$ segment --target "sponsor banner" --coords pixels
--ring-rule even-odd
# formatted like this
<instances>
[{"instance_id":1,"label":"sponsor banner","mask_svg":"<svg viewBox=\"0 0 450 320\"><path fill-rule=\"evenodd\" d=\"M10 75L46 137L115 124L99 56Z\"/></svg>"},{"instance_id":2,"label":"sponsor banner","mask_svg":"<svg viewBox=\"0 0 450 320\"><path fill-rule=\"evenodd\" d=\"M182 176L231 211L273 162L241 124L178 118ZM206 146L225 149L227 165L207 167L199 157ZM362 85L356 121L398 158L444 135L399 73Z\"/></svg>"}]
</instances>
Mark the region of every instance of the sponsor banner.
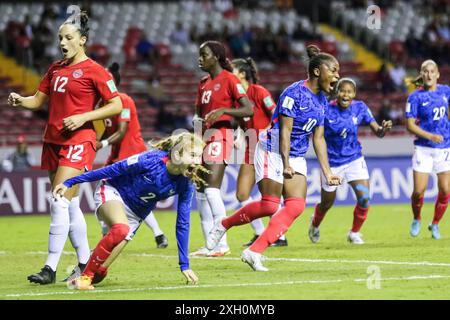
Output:
<instances>
[{"instance_id":1,"label":"sponsor banner","mask_svg":"<svg viewBox=\"0 0 450 320\"><path fill-rule=\"evenodd\" d=\"M45 171L33 171L21 173L0 173L0 215L49 214L49 197L51 197L51 186ZM409 203L413 185L413 180L410 157L398 157L394 158L366 158L370 176L370 186L372 198L371 202L373 205L391 203ZM239 169L238 165L229 165L226 171L221 190L223 199L228 210L233 210L240 207L235 195L236 189L236 182ZM320 168L316 159L308 159L308 183L307 204L312 205L320 200ZM80 201L83 212L91 212L95 209L93 195L96 183L85 183L80 185ZM337 189L336 204L355 204L354 194L349 184L345 183ZM436 175L431 174L428 188L424 199L430 201L436 197L438 192ZM176 209L176 196L158 203L158 208L165 209ZM252 193L255 199L259 197L256 186ZM196 203L195 198L191 206L196 210Z\"/></svg>"}]
</instances>

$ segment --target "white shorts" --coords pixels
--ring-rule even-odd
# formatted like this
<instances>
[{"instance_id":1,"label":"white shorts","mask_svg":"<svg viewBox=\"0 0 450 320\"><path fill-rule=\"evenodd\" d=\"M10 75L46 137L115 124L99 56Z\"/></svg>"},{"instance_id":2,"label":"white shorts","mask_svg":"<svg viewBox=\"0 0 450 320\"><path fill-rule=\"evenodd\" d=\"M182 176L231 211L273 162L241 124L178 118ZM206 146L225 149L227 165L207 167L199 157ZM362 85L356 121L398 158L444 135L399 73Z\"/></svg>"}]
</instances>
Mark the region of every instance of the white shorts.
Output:
<instances>
[{"instance_id":1,"label":"white shorts","mask_svg":"<svg viewBox=\"0 0 450 320\"><path fill-rule=\"evenodd\" d=\"M412 160L412 167L414 171L425 173L436 173L436 174L447 171L450 171L450 148L441 149L437 148L424 147L420 146L415 146L414 154Z\"/></svg>"},{"instance_id":2,"label":"white shorts","mask_svg":"<svg viewBox=\"0 0 450 320\"><path fill-rule=\"evenodd\" d=\"M369 175L366 163L363 156L351 162L338 167L331 167L332 173L341 177L343 181L349 182L357 180L369 180ZM322 171L321 176L321 187L327 192L334 192L338 186L329 186L324 175Z\"/></svg>"},{"instance_id":3,"label":"white shorts","mask_svg":"<svg viewBox=\"0 0 450 320\"><path fill-rule=\"evenodd\" d=\"M258 141L256 148L254 158L254 162L256 183L262 180L267 178L275 181L281 184L283 184L284 179L283 174L283 164L282 159L280 154L267 151ZM306 177L307 175L307 165L306 161L304 157L299 157L293 158L289 157L289 163L296 173L298 173Z\"/></svg>"},{"instance_id":4,"label":"white shorts","mask_svg":"<svg viewBox=\"0 0 450 320\"><path fill-rule=\"evenodd\" d=\"M143 221L138 216L133 213L129 207L125 204L118 191L114 187L110 185L105 181L101 180L98 184L94 193L95 208L95 213L96 217L100 224L102 229L102 234L104 235L109 232L109 227L102 219L97 212L99 207L107 201L115 200L121 202L124 206L130 229L130 230L126 238L127 241L133 240L132 239Z\"/></svg>"}]
</instances>

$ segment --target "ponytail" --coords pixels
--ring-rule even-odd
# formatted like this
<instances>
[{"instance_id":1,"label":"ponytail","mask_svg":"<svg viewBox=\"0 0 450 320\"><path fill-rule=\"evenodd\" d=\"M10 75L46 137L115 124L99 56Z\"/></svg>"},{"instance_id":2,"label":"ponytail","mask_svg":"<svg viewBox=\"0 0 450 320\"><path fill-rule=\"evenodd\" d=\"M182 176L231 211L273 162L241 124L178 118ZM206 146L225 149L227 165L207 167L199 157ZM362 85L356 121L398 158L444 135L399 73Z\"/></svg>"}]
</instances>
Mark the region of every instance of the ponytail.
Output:
<instances>
[{"instance_id":1,"label":"ponytail","mask_svg":"<svg viewBox=\"0 0 450 320\"><path fill-rule=\"evenodd\" d=\"M247 81L256 84L259 82L258 70L255 61L250 57L248 57L244 59L236 59L232 61L232 63L236 68L240 72L245 72L245 77Z\"/></svg>"},{"instance_id":2,"label":"ponytail","mask_svg":"<svg viewBox=\"0 0 450 320\"><path fill-rule=\"evenodd\" d=\"M108 70L111 74L113 77L114 81L117 87L118 86L120 85L121 78L120 71L119 73L120 66L117 62L113 62L108 68Z\"/></svg>"}]
</instances>

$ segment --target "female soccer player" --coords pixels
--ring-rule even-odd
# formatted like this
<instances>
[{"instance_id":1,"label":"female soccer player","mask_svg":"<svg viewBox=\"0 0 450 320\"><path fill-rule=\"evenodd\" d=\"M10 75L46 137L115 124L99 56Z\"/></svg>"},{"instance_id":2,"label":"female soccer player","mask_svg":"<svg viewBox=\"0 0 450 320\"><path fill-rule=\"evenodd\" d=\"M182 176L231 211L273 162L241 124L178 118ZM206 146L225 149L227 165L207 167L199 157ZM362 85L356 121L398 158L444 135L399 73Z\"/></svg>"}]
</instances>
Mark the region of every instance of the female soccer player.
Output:
<instances>
[{"instance_id":1,"label":"female soccer player","mask_svg":"<svg viewBox=\"0 0 450 320\"><path fill-rule=\"evenodd\" d=\"M213 173L205 177L209 187L200 189L197 196L203 234L205 238L216 222L226 216L226 210L220 192L222 182L228 158L233 148L232 122L234 118L241 118L253 116L252 108L245 91L238 78L232 74L233 70L225 54L225 49L222 43L215 41L207 41L200 46L199 53L199 67L209 74L200 81L196 103L196 110L194 121L202 121L206 143L203 159L206 168ZM191 255L222 256L231 253L225 237L211 252L203 247Z\"/></svg>"},{"instance_id":2,"label":"female soccer player","mask_svg":"<svg viewBox=\"0 0 450 320\"><path fill-rule=\"evenodd\" d=\"M422 63L419 77L413 82L418 88L408 96L405 115L407 119L406 126L408 131L416 135L414 154L412 160L414 187L411 199L413 214L414 218L410 230L411 236L416 237L420 233L421 217L421 210L424 200L424 196L428 183L429 174L433 172L437 174L439 193L435 205L434 216L429 228L433 239L440 239L440 234L438 224L446 210L450 196L450 126L448 109L450 97L450 86L438 84L439 72L437 64L432 60L427 60Z\"/></svg>"},{"instance_id":3,"label":"female soccer player","mask_svg":"<svg viewBox=\"0 0 450 320\"><path fill-rule=\"evenodd\" d=\"M107 261L115 247L123 249L125 242L132 239L140 224L155 207L157 202L177 194L178 198L178 205L176 227L176 232L179 254L179 263L181 271L186 278L188 283L196 283L198 278L189 266L188 247L190 212L192 198L195 184L198 189L204 182L197 174L206 170L200 165L204 144L201 137L188 133L178 135L172 136L158 142L155 146L158 150L154 150L135 155L106 167L86 173L67 180L56 186L53 192L55 197L63 195L72 186L80 183L101 180L95 192L96 214L109 226L109 231L96 246L82 275L70 282L69 286L74 289L85 290L93 289L92 282L95 275L100 279L106 275L107 267L112 263Z\"/></svg>"},{"instance_id":4,"label":"female soccer player","mask_svg":"<svg viewBox=\"0 0 450 320\"><path fill-rule=\"evenodd\" d=\"M250 194L255 183L254 154L256 144L261 131L269 128L271 120L276 104L268 90L262 86L258 84L259 78L256 63L249 57L245 59L236 59L232 61L233 73L238 77L248 96L253 106L254 113L253 117L246 117L240 122L245 131L246 144L244 164L241 164L237 180L237 187L236 196L242 207L253 201ZM261 218L251 221L251 225L255 232L254 237L247 243L243 246L249 246L261 235L264 230L264 225ZM284 246L288 244L284 235L272 245Z\"/></svg>"},{"instance_id":5,"label":"female soccer player","mask_svg":"<svg viewBox=\"0 0 450 320\"><path fill-rule=\"evenodd\" d=\"M322 52L315 46L311 45L306 49L310 58L308 69L309 79L296 82L286 88L281 95L274 114L271 127L268 131L265 139L261 138L257 145L255 153L255 173L262 199L251 203L242 208L235 213L216 224L208 236L207 243L207 248L213 247L230 227L241 225L265 216L272 216L267 228L262 234L249 248L244 250L241 256L242 260L248 264L256 271L267 271L261 261L261 253L272 243L285 233L293 222L304 211L307 185L307 165L304 157L309 145L309 137L313 132L313 145L326 180L329 185L339 185L341 181L340 177L332 173L328 162L324 132L324 113L328 103L325 94L331 92L339 78L339 63L332 55ZM282 194L284 198L284 207L277 212Z\"/></svg>"},{"instance_id":6,"label":"female soccer player","mask_svg":"<svg viewBox=\"0 0 450 320\"><path fill-rule=\"evenodd\" d=\"M354 99L356 95L356 84L351 78L341 78L337 85L337 99L329 103L325 114L324 127L329 162L333 173L342 177L351 185L355 193L357 201L354 211L353 225L347 236L348 241L355 244L363 244L364 242L359 232L368 215L370 197L369 186L369 175L357 134L359 126L363 124L369 124L372 131L380 138L384 137L385 133L391 129L392 121L383 121L381 126L375 121L369 108L365 103ZM319 225L327 212L332 206L335 200L337 187L328 185L322 175L321 201L316 206L309 230L309 238L314 243L318 242L320 237Z\"/></svg>"},{"instance_id":7,"label":"female soccer player","mask_svg":"<svg viewBox=\"0 0 450 320\"><path fill-rule=\"evenodd\" d=\"M132 98L125 93L119 92L123 107L121 114L104 120L105 130L101 141L97 141L97 151L111 144L111 152L107 161L106 165L111 164L147 150L145 143L141 135L141 129L137 114L136 106ZM157 248L166 248L168 245L168 240L161 229L153 213L152 211L145 220L146 225L151 228L154 234ZM107 68L113 77L117 88L120 84L120 79L119 64L114 63ZM108 231L106 224L101 224L103 235Z\"/></svg>"},{"instance_id":8,"label":"female soccer player","mask_svg":"<svg viewBox=\"0 0 450 320\"><path fill-rule=\"evenodd\" d=\"M63 23L59 29L59 43L64 59L52 64L42 80L38 89L34 96L24 97L16 93L10 93L8 100L9 105L16 107L23 107L30 110L36 110L49 101L49 117L44 136L44 141L41 164L41 169L48 170L50 180L53 188L67 179L79 175L87 169L91 169L95 156L96 135L91 121L108 118L121 112L122 105L112 78L104 68L86 56L85 47L88 37L88 16L82 12L78 16ZM87 240L85 220L79 207L78 188L71 188L62 199L52 199L50 204L51 220L49 236L48 255L45 265L40 272L30 275L27 280L35 283L44 284L55 283L56 269L68 235L77 252L80 270L82 269L89 258L90 252ZM102 108L94 109L100 97L106 103Z\"/></svg>"}]
</instances>

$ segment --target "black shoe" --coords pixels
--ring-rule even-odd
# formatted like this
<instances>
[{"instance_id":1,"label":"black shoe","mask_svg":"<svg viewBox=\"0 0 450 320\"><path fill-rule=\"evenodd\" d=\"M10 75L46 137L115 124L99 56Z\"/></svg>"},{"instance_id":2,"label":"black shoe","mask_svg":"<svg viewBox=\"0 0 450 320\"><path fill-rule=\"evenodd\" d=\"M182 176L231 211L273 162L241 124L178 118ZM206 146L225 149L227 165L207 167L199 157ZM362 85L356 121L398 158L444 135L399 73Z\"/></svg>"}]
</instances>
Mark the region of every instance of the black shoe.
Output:
<instances>
[{"instance_id":1,"label":"black shoe","mask_svg":"<svg viewBox=\"0 0 450 320\"><path fill-rule=\"evenodd\" d=\"M56 271L54 271L47 265L45 265L41 270L40 272L30 275L26 278L32 283L38 283L42 285L55 283L56 275Z\"/></svg>"},{"instance_id":2,"label":"black shoe","mask_svg":"<svg viewBox=\"0 0 450 320\"><path fill-rule=\"evenodd\" d=\"M72 271L70 275L61 282L67 282L72 280L80 276L84 270L87 264L83 264L79 263Z\"/></svg>"},{"instance_id":3,"label":"black shoe","mask_svg":"<svg viewBox=\"0 0 450 320\"><path fill-rule=\"evenodd\" d=\"M252 239L248 242L242 245L245 247L248 247L252 245L256 240L256 239L260 236L255 234Z\"/></svg>"},{"instance_id":4,"label":"black shoe","mask_svg":"<svg viewBox=\"0 0 450 320\"><path fill-rule=\"evenodd\" d=\"M155 237L156 245L157 243L157 248L167 248L168 244L168 240L166 236L163 234L160 235Z\"/></svg>"},{"instance_id":5,"label":"black shoe","mask_svg":"<svg viewBox=\"0 0 450 320\"><path fill-rule=\"evenodd\" d=\"M281 240L283 239L279 239L270 245L272 246L270 247L278 247L287 246L288 244L287 239Z\"/></svg>"}]
</instances>

